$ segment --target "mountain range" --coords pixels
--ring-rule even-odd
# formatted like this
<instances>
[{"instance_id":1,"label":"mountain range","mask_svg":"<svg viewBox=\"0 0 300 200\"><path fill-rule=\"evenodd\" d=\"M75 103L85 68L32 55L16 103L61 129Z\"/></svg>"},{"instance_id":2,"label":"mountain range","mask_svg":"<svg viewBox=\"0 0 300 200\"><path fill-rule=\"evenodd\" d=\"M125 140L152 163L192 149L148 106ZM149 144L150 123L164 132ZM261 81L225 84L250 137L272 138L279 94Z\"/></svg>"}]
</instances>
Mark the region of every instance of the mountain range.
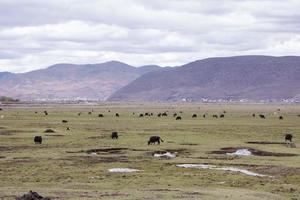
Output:
<instances>
[{"instance_id":1,"label":"mountain range","mask_svg":"<svg viewBox=\"0 0 300 200\"><path fill-rule=\"evenodd\" d=\"M209 99L218 100L237 100L246 99L255 101L264 100L280 100L285 99L300 100L300 57L294 56L273 57L273 56L259 56L250 56L218 57L199 60L178 67L161 67L154 65L135 67L117 61L113 61L100 64L81 65L65 64L57 64L44 69L23 73L16 74L7 72L0 73L0 95L18 98L22 100L51 99L93 99L113 101L180 101L184 100L197 101L201 101Z\"/></svg>"}]
</instances>

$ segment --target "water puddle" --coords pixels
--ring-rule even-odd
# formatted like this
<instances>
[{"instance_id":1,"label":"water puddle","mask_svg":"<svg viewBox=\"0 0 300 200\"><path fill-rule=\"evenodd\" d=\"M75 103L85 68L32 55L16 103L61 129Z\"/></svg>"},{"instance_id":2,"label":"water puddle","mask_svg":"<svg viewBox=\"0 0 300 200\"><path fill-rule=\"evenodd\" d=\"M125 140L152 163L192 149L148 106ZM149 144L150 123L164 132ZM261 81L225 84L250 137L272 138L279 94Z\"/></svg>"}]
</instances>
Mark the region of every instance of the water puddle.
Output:
<instances>
[{"instance_id":1,"label":"water puddle","mask_svg":"<svg viewBox=\"0 0 300 200\"><path fill-rule=\"evenodd\" d=\"M205 164L180 164L175 166L178 166L176 167L185 168L203 169L209 169L216 170L227 171L243 173L243 174L251 176L264 177L268 175L259 174L254 172L252 172L248 170L235 167L221 167L213 165Z\"/></svg>"}]
</instances>

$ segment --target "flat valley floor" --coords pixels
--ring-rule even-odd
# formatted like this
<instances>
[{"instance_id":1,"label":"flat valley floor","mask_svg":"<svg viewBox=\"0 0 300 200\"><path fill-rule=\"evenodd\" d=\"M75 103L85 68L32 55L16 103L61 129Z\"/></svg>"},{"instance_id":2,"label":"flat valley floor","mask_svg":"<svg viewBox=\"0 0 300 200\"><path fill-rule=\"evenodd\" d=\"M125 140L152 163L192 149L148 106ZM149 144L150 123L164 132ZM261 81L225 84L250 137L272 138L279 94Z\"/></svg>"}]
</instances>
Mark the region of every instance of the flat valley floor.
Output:
<instances>
[{"instance_id":1,"label":"flat valley floor","mask_svg":"<svg viewBox=\"0 0 300 200\"><path fill-rule=\"evenodd\" d=\"M238 200L285 199L300 200L300 116L300 105L260 104L253 105L177 103L159 104L104 103L96 105L1 105L0 118L0 199L13 199L31 190L53 199L120 199L124 200L143 199L203 199L207 200L224 199ZM158 145L148 145L147 141L151 135L159 135L165 141ZM141 171L129 173L115 173L107 171L113 168L133 168ZM248 156L228 155L240 149L248 149L253 154ZM179 168L179 164L203 164L205 168ZM288 132L294 134L293 143L285 143L284 136ZM154 153L167 153L177 156L174 158L154 157ZM253 176L231 169L237 168L265 176ZM43 144L34 144L33 138L38 135L43 137ZM118 140L111 140L111 134L114 130L120 134ZM153 116L139 117L140 113L153 113ZM168 117L158 117L157 113L167 112ZM53 129L56 133L45 133L45 129ZM181 116L182 120L175 120L174 113ZM214 114L219 116L223 113L225 118L213 118ZM260 118L258 114L265 114L265 119ZM192 118L192 114L197 114L197 118ZM207 169L213 164L215 168ZM43 112L47 110L47 117ZM68 120L67 124L61 121ZM119 113L119 118L114 114ZM97 116L103 113L103 117ZM281 115L283 120L278 119ZM230 170L219 170L225 168Z\"/></svg>"}]
</instances>

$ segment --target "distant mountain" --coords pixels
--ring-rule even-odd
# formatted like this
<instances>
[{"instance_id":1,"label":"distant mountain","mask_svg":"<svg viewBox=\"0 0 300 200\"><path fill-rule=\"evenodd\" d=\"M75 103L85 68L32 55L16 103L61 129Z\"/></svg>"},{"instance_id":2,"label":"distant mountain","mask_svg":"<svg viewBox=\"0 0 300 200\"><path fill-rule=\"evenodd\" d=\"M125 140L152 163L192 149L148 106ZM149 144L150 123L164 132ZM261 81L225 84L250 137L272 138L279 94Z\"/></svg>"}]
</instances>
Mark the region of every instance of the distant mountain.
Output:
<instances>
[{"instance_id":1,"label":"distant mountain","mask_svg":"<svg viewBox=\"0 0 300 200\"><path fill-rule=\"evenodd\" d=\"M4 95L23 100L50 99L74 99L78 98L83 99L97 99L104 100L114 92L145 73L152 71L160 70L160 66L150 66L134 67L118 61L105 62L107 63L97 64L78 65L70 64L59 64L51 66L45 69L37 70L25 73L17 73L17 74L5 72L0 72L0 95Z\"/></svg>"},{"instance_id":2,"label":"distant mountain","mask_svg":"<svg viewBox=\"0 0 300 200\"><path fill-rule=\"evenodd\" d=\"M228 57L210 58L189 63L180 67L165 69L147 73L132 82L126 86L120 89L108 98L109 101L179 101L183 99L187 99L197 101L204 99L211 99L238 100L243 99L256 100L268 100L272 99L276 100L287 99L300 98L300 57L292 56L279 57L263 56L237 56L235 57Z\"/></svg>"}]
</instances>

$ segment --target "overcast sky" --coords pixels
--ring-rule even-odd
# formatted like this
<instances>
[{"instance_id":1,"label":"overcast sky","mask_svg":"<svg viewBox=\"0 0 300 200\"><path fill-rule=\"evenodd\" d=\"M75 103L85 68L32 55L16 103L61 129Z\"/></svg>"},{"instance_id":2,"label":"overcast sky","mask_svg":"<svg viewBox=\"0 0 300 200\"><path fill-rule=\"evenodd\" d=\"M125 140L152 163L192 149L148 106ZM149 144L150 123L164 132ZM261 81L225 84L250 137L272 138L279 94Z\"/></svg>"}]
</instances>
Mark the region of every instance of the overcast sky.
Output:
<instances>
[{"instance_id":1,"label":"overcast sky","mask_svg":"<svg viewBox=\"0 0 300 200\"><path fill-rule=\"evenodd\" d=\"M147 64L156 64L164 66L180 65L195 60L209 57L253 54L276 55L300 55L300 0L162 0L25 0L0 0L0 71L22 72L45 67L58 63L99 63L114 60L122 61L135 66L139 66Z\"/></svg>"}]
</instances>

